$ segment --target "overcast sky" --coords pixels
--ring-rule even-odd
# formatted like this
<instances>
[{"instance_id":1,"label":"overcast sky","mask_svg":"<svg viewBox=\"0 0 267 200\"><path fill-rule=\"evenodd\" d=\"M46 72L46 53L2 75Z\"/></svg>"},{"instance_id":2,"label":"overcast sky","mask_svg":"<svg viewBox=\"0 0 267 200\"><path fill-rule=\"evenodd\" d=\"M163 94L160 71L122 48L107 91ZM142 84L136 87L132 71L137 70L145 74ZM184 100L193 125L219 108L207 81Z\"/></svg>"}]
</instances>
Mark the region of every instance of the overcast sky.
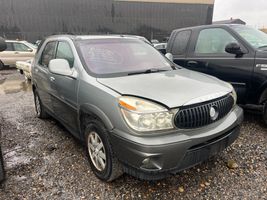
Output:
<instances>
[{"instance_id":1,"label":"overcast sky","mask_svg":"<svg viewBox=\"0 0 267 200\"><path fill-rule=\"evenodd\" d=\"M267 28L267 0L215 0L215 4L214 15L213 21L222 20L233 18L239 18L246 22L249 25L251 25L255 27L260 28L264 27Z\"/></svg>"}]
</instances>

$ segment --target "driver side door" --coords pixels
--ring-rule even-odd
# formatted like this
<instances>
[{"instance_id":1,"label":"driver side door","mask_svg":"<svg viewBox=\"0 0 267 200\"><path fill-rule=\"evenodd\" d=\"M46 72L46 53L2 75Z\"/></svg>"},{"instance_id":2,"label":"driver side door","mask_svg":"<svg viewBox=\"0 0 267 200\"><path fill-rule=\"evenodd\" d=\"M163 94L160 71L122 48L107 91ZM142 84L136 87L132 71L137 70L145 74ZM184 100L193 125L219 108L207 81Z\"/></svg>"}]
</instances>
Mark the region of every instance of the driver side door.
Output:
<instances>
[{"instance_id":1,"label":"driver side door","mask_svg":"<svg viewBox=\"0 0 267 200\"><path fill-rule=\"evenodd\" d=\"M236 36L228 30L221 28L208 28L199 31L198 37L195 46L191 45L191 53L188 58L186 64L186 68L190 69L193 62L195 68L205 68L205 73L216 77L227 82L231 83L237 92L238 98L239 103L245 103L247 94L247 92L251 86L251 79L253 71L254 58L253 53L249 52L248 50ZM238 57L235 55L227 53L224 48L229 44L234 42L235 43L239 43L243 52L245 52L244 56Z\"/></svg>"}]
</instances>

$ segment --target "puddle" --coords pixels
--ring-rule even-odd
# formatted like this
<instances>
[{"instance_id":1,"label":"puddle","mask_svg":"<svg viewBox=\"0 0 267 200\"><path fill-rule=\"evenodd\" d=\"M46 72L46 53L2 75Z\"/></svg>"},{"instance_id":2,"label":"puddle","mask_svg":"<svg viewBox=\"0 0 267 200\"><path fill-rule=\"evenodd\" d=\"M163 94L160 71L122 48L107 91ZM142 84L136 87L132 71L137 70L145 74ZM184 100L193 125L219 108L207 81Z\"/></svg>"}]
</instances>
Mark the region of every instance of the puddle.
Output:
<instances>
[{"instance_id":1,"label":"puddle","mask_svg":"<svg viewBox=\"0 0 267 200\"><path fill-rule=\"evenodd\" d=\"M3 94L8 94L17 93L21 91L31 91L31 84L22 78L20 77L14 77L13 79L9 79L7 78L0 83L0 95Z\"/></svg>"},{"instance_id":2,"label":"puddle","mask_svg":"<svg viewBox=\"0 0 267 200\"><path fill-rule=\"evenodd\" d=\"M19 148L21 147L16 147L14 150L10 151L4 155L5 162L6 164L6 168L7 170L12 169L18 166L23 165L29 164L32 160L32 158L24 155L22 153L16 152L21 149Z\"/></svg>"}]
</instances>

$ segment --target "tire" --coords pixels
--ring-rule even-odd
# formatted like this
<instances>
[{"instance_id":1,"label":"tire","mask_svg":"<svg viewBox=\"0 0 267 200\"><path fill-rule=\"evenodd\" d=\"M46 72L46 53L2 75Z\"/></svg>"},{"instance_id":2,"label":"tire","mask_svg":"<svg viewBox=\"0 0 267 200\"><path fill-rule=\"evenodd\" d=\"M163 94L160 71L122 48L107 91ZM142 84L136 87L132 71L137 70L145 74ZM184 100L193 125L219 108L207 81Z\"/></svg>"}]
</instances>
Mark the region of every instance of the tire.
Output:
<instances>
[{"instance_id":1,"label":"tire","mask_svg":"<svg viewBox=\"0 0 267 200\"><path fill-rule=\"evenodd\" d=\"M110 182L114 180L123 174L121 165L113 153L109 140L108 132L104 126L98 119L93 119L88 122L86 127L85 132L86 151L90 166L94 174L100 179L106 182Z\"/></svg>"},{"instance_id":2,"label":"tire","mask_svg":"<svg viewBox=\"0 0 267 200\"><path fill-rule=\"evenodd\" d=\"M1 145L0 148L0 184L3 180L4 182L5 176L4 163L2 154L1 149Z\"/></svg>"},{"instance_id":3,"label":"tire","mask_svg":"<svg viewBox=\"0 0 267 200\"><path fill-rule=\"evenodd\" d=\"M267 126L267 100L264 105L263 114L263 120L266 126Z\"/></svg>"},{"instance_id":4,"label":"tire","mask_svg":"<svg viewBox=\"0 0 267 200\"><path fill-rule=\"evenodd\" d=\"M4 69L4 65L0 59L0 70L3 70Z\"/></svg>"},{"instance_id":5,"label":"tire","mask_svg":"<svg viewBox=\"0 0 267 200\"><path fill-rule=\"evenodd\" d=\"M33 94L34 94L35 109L37 117L41 119L45 119L49 117L49 116L45 110L45 109L42 104L39 96L37 92L35 90Z\"/></svg>"}]
</instances>

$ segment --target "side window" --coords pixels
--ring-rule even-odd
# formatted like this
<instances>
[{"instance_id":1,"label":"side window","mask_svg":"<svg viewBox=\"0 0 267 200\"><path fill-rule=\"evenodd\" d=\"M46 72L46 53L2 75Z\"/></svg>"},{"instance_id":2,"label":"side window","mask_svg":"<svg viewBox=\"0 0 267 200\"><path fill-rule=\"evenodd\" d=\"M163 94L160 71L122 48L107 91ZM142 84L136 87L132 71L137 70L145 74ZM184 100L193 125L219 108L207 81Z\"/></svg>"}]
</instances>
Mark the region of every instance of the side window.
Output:
<instances>
[{"instance_id":1,"label":"side window","mask_svg":"<svg viewBox=\"0 0 267 200\"><path fill-rule=\"evenodd\" d=\"M66 42L59 42L58 45L57 49L56 58L61 59L66 59L69 63L69 64L72 69L74 62L74 56L71 49L70 45Z\"/></svg>"},{"instance_id":2,"label":"side window","mask_svg":"<svg viewBox=\"0 0 267 200\"><path fill-rule=\"evenodd\" d=\"M39 64L43 66L48 67L48 65L50 61L50 60L54 59L55 54L56 42L51 42L47 43L42 53L42 55L39 61Z\"/></svg>"},{"instance_id":3,"label":"side window","mask_svg":"<svg viewBox=\"0 0 267 200\"><path fill-rule=\"evenodd\" d=\"M14 50L17 51L25 52L29 52L29 49L31 49L27 46L21 43L13 43Z\"/></svg>"},{"instance_id":4,"label":"side window","mask_svg":"<svg viewBox=\"0 0 267 200\"><path fill-rule=\"evenodd\" d=\"M5 51L14 51L12 43L8 42L6 43L7 45L7 47Z\"/></svg>"},{"instance_id":5,"label":"side window","mask_svg":"<svg viewBox=\"0 0 267 200\"><path fill-rule=\"evenodd\" d=\"M214 28L210 29L206 29L201 31L199 35L197 43L195 49L195 53L198 54L223 54L227 55L227 52L225 52L225 48L229 43L234 42L238 43L237 41L230 33L223 29L219 28Z\"/></svg>"},{"instance_id":6,"label":"side window","mask_svg":"<svg viewBox=\"0 0 267 200\"><path fill-rule=\"evenodd\" d=\"M174 44L172 50L172 54L177 55L181 55L185 54L186 49L188 45L189 40L191 35L191 31L189 30L185 31L182 31L177 34L176 35L174 42Z\"/></svg>"}]
</instances>

